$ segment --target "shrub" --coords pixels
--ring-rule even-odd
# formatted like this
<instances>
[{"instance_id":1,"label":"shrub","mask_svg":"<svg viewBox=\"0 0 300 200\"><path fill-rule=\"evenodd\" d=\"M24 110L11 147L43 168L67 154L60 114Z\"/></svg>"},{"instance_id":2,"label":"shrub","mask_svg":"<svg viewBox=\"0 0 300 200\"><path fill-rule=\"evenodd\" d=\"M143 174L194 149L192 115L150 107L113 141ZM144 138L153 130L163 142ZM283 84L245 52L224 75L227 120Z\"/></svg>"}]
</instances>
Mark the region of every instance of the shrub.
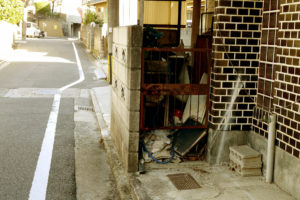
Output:
<instances>
[{"instance_id":1,"label":"shrub","mask_svg":"<svg viewBox=\"0 0 300 200\"><path fill-rule=\"evenodd\" d=\"M161 33L156 29L150 26L145 26L143 30L143 47L158 47L158 40L164 35Z\"/></svg>"},{"instance_id":2,"label":"shrub","mask_svg":"<svg viewBox=\"0 0 300 200\"><path fill-rule=\"evenodd\" d=\"M24 5L22 1L20 0L0 0L0 20L8 22L13 24L17 24L18 23L22 20L24 12Z\"/></svg>"},{"instance_id":3,"label":"shrub","mask_svg":"<svg viewBox=\"0 0 300 200\"><path fill-rule=\"evenodd\" d=\"M35 2L34 4L36 9L36 13L37 15L50 16L51 12L50 5L50 3L45 1L41 1L39 2Z\"/></svg>"},{"instance_id":4,"label":"shrub","mask_svg":"<svg viewBox=\"0 0 300 200\"><path fill-rule=\"evenodd\" d=\"M99 15L98 15L94 12L90 10L87 10L85 14L84 15L84 19L83 23L86 24L91 24L89 23L93 22L101 27L103 25L103 21L104 20L100 19Z\"/></svg>"}]
</instances>

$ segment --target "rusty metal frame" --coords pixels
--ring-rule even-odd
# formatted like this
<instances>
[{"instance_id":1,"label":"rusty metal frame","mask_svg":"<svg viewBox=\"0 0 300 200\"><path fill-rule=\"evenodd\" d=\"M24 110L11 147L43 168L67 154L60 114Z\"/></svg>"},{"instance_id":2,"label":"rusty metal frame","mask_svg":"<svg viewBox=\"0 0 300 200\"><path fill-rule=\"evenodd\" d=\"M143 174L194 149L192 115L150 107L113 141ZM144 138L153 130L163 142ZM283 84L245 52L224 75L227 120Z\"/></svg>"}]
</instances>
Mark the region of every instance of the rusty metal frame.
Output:
<instances>
[{"instance_id":1,"label":"rusty metal frame","mask_svg":"<svg viewBox=\"0 0 300 200\"><path fill-rule=\"evenodd\" d=\"M204 48L188 48L190 49L184 48L142 48L141 67L141 84L140 107L140 131L146 131L156 129L183 129L204 128L208 128L208 115L210 107L209 97L210 95L210 71L212 62L210 53L212 49ZM207 53L208 60L209 62L207 72L208 77L207 78L207 84L173 84L167 83L165 84L145 83L144 77L145 73L145 51L168 52L194 52L199 53L203 52ZM206 108L205 123L204 125L182 126L172 126L150 127L144 127L143 121L144 113L144 100L146 95L206 95Z\"/></svg>"}]
</instances>

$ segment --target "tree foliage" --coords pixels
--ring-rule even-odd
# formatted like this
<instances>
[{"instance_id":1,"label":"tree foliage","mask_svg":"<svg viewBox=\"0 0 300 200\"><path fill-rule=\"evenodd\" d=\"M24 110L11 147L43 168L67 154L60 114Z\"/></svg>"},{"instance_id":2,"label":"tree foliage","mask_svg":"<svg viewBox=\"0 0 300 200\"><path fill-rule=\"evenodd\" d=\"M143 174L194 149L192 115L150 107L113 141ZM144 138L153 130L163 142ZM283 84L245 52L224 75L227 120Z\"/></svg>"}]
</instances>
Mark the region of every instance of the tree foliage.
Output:
<instances>
[{"instance_id":1,"label":"tree foliage","mask_svg":"<svg viewBox=\"0 0 300 200\"><path fill-rule=\"evenodd\" d=\"M100 19L99 15L96 15L98 14L90 10L87 10L85 14L84 13L84 18L83 23L86 24L91 24L89 23L93 22L98 25L101 26L103 25L103 21L104 20Z\"/></svg>"},{"instance_id":2,"label":"tree foliage","mask_svg":"<svg viewBox=\"0 0 300 200\"><path fill-rule=\"evenodd\" d=\"M0 21L5 21L13 24L17 24L18 23L22 20L24 12L24 5L22 1L20 0L0 0Z\"/></svg>"},{"instance_id":3,"label":"tree foliage","mask_svg":"<svg viewBox=\"0 0 300 200\"><path fill-rule=\"evenodd\" d=\"M34 3L36 10L36 14L46 16L50 16L51 12L50 3L45 1L38 1L40 2L36 2Z\"/></svg>"}]
</instances>

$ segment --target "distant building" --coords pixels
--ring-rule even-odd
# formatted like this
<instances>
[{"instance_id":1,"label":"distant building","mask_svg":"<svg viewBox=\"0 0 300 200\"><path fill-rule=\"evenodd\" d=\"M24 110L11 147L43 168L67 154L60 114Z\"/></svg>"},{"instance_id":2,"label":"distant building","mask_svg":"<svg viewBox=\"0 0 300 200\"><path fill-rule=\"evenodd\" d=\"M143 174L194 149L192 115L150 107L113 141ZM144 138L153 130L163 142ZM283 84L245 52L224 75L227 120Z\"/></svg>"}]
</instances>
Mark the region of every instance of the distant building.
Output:
<instances>
[{"instance_id":1,"label":"distant building","mask_svg":"<svg viewBox=\"0 0 300 200\"><path fill-rule=\"evenodd\" d=\"M66 23L64 26L64 32L67 33L67 36L75 37L79 37L80 36L81 18L81 11L82 9L81 0L61 0L57 1L57 10L58 10L63 14L66 16Z\"/></svg>"},{"instance_id":2,"label":"distant building","mask_svg":"<svg viewBox=\"0 0 300 200\"><path fill-rule=\"evenodd\" d=\"M108 17L107 16L108 12L107 5L107 0L84 0L82 1L83 9L84 11L88 9L92 10L92 11L96 12L103 21L102 34L104 37L107 33L107 22Z\"/></svg>"}]
</instances>

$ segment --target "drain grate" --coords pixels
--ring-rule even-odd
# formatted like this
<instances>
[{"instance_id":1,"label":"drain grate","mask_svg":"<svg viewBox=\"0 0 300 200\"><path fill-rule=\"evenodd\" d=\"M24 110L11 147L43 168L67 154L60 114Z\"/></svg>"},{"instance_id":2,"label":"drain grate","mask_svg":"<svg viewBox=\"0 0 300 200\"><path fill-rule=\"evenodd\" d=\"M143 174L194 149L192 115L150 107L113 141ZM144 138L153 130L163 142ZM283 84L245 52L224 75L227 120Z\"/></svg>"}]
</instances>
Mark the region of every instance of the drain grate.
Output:
<instances>
[{"instance_id":1,"label":"drain grate","mask_svg":"<svg viewBox=\"0 0 300 200\"><path fill-rule=\"evenodd\" d=\"M85 111L94 111L93 107L89 106L75 106L75 110L78 111L80 110Z\"/></svg>"},{"instance_id":2,"label":"drain grate","mask_svg":"<svg viewBox=\"0 0 300 200\"><path fill-rule=\"evenodd\" d=\"M176 188L179 190L187 190L201 188L201 187L191 175L187 173L181 173L179 174L171 174L167 175L168 177Z\"/></svg>"}]
</instances>

